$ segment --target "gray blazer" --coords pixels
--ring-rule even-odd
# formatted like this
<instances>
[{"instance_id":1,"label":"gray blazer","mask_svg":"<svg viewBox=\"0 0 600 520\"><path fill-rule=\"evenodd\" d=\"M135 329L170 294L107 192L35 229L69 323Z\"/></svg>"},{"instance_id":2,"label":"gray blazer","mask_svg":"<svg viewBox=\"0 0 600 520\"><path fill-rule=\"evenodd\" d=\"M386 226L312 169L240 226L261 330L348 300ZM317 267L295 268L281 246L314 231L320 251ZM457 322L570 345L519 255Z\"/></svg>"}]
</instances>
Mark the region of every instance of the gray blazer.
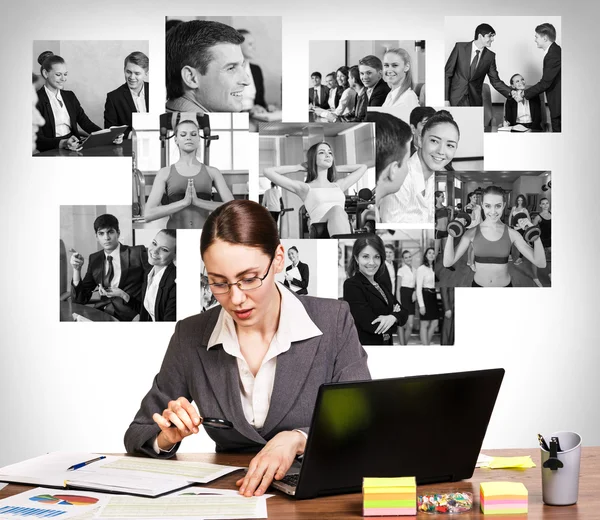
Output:
<instances>
[{"instance_id":1,"label":"gray blazer","mask_svg":"<svg viewBox=\"0 0 600 520\"><path fill-rule=\"evenodd\" d=\"M125 434L125 446L128 453L140 453L153 457L169 458L177 452L178 445L170 452L156 455L151 444L161 430L152 419L154 413L162 413L170 401L182 396L196 403L201 416L226 419L233 423L234 428L229 430L209 428L205 429L216 444L216 451L258 451L278 432L299 429L308 432L319 387L322 383L370 379L366 353L360 343L347 302L304 296L299 297L311 319L324 335L293 343L288 351L277 356L277 365L270 407L263 427L257 430L247 422L242 409L237 361L219 346L207 350L207 344L215 326L221 306L178 322L159 372L155 378L151 389L143 399L140 408Z\"/></svg>"}]
</instances>

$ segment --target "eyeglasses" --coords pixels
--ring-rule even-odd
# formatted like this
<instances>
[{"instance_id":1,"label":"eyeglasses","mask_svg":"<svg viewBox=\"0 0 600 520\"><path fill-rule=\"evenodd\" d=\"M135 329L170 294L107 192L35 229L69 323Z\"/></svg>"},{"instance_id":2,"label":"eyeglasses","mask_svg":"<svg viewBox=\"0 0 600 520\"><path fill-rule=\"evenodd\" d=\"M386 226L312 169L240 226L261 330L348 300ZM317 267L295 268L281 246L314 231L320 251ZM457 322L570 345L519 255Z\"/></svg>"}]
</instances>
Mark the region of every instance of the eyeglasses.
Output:
<instances>
[{"instance_id":1,"label":"eyeglasses","mask_svg":"<svg viewBox=\"0 0 600 520\"><path fill-rule=\"evenodd\" d=\"M274 253L269 264L267 271L263 277L257 277L247 278L231 283L223 282L209 283L208 285L212 293L215 295L225 294L230 292L230 287L236 284L241 291L249 291L257 289L262 286L264 280L268 275L274 259L275 253Z\"/></svg>"}]
</instances>

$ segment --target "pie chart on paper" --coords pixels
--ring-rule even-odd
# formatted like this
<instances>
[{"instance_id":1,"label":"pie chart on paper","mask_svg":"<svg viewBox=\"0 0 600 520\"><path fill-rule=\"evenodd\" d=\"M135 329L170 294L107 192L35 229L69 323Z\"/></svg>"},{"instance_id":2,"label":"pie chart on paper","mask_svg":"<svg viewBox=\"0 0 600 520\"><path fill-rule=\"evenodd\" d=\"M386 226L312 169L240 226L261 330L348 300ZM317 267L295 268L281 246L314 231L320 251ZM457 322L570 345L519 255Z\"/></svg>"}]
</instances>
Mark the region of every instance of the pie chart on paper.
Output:
<instances>
[{"instance_id":1,"label":"pie chart on paper","mask_svg":"<svg viewBox=\"0 0 600 520\"><path fill-rule=\"evenodd\" d=\"M45 494L43 495L38 495L30 498L30 500L44 504L72 505L77 506L83 506L92 505L98 502L98 498L84 496L60 494L53 495Z\"/></svg>"}]
</instances>

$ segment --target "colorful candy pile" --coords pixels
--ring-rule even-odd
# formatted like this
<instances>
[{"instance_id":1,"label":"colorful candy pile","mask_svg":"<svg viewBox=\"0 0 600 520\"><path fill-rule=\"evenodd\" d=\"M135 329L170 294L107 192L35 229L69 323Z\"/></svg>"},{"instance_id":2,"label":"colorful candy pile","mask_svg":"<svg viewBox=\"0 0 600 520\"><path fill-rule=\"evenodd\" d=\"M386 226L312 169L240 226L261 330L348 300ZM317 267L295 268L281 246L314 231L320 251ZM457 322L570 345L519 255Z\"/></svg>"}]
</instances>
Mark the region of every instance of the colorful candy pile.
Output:
<instances>
[{"instance_id":1,"label":"colorful candy pile","mask_svg":"<svg viewBox=\"0 0 600 520\"><path fill-rule=\"evenodd\" d=\"M418 512L450 514L466 512L471 510L473 505L473 494L466 492L453 492L449 493L441 493L422 495L418 497Z\"/></svg>"},{"instance_id":2,"label":"colorful candy pile","mask_svg":"<svg viewBox=\"0 0 600 520\"><path fill-rule=\"evenodd\" d=\"M522 514L528 512L528 492L526 488L522 483L516 482L482 482L480 485L480 497L481 511L485 514Z\"/></svg>"},{"instance_id":3,"label":"colorful candy pile","mask_svg":"<svg viewBox=\"0 0 600 520\"><path fill-rule=\"evenodd\" d=\"M396 478L363 478L363 516L396 516L403 515L412 516L416 515L416 481L415 477L400 477Z\"/></svg>"}]
</instances>

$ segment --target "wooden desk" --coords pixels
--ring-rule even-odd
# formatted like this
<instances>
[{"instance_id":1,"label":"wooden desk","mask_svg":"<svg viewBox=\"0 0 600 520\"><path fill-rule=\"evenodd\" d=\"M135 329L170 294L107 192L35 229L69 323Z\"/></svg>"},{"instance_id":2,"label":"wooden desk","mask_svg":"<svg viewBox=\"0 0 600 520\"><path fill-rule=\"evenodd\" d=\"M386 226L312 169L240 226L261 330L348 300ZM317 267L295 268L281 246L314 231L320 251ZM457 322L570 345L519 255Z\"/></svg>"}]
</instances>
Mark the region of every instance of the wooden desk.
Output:
<instances>
[{"instance_id":1,"label":"wooden desk","mask_svg":"<svg viewBox=\"0 0 600 520\"><path fill-rule=\"evenodd\" d=\"M475 506L472 512L458 515L431 515L420 513L419 518L455 519L459 520L477 518L484 518L502 520L537 519L550 520L587 520L600 518L600 447L583 448L578 503L572 506L557 507L544 505L542 500L540 460L540 449L500 450L484 450L486 454L497 456L509 456L530 455L538 467L526 470L500 470L476 469L473 478L467 481L422 486L418 486L418 493L455 490L472 492L475 500ZM313 520L317 519L340 520L362 518L362 494L340 495L307 500L296 500L278 491L268 490L275 495L267 501L268 519L303 520ZM479 483L483 481L501 481L504 480L521 482L527 487L529 494L529 515L482 515L479 506ZM177 460L191 460L240 466L247 466L252 455L218 454L182 454L177 456ZM207 485L216 488L234 489L236 480L240 478L242 472L236 472ZM4 498L31 488L31 486L10 485L0 491L0 498Z\"/></svg>"}]
</instances>

